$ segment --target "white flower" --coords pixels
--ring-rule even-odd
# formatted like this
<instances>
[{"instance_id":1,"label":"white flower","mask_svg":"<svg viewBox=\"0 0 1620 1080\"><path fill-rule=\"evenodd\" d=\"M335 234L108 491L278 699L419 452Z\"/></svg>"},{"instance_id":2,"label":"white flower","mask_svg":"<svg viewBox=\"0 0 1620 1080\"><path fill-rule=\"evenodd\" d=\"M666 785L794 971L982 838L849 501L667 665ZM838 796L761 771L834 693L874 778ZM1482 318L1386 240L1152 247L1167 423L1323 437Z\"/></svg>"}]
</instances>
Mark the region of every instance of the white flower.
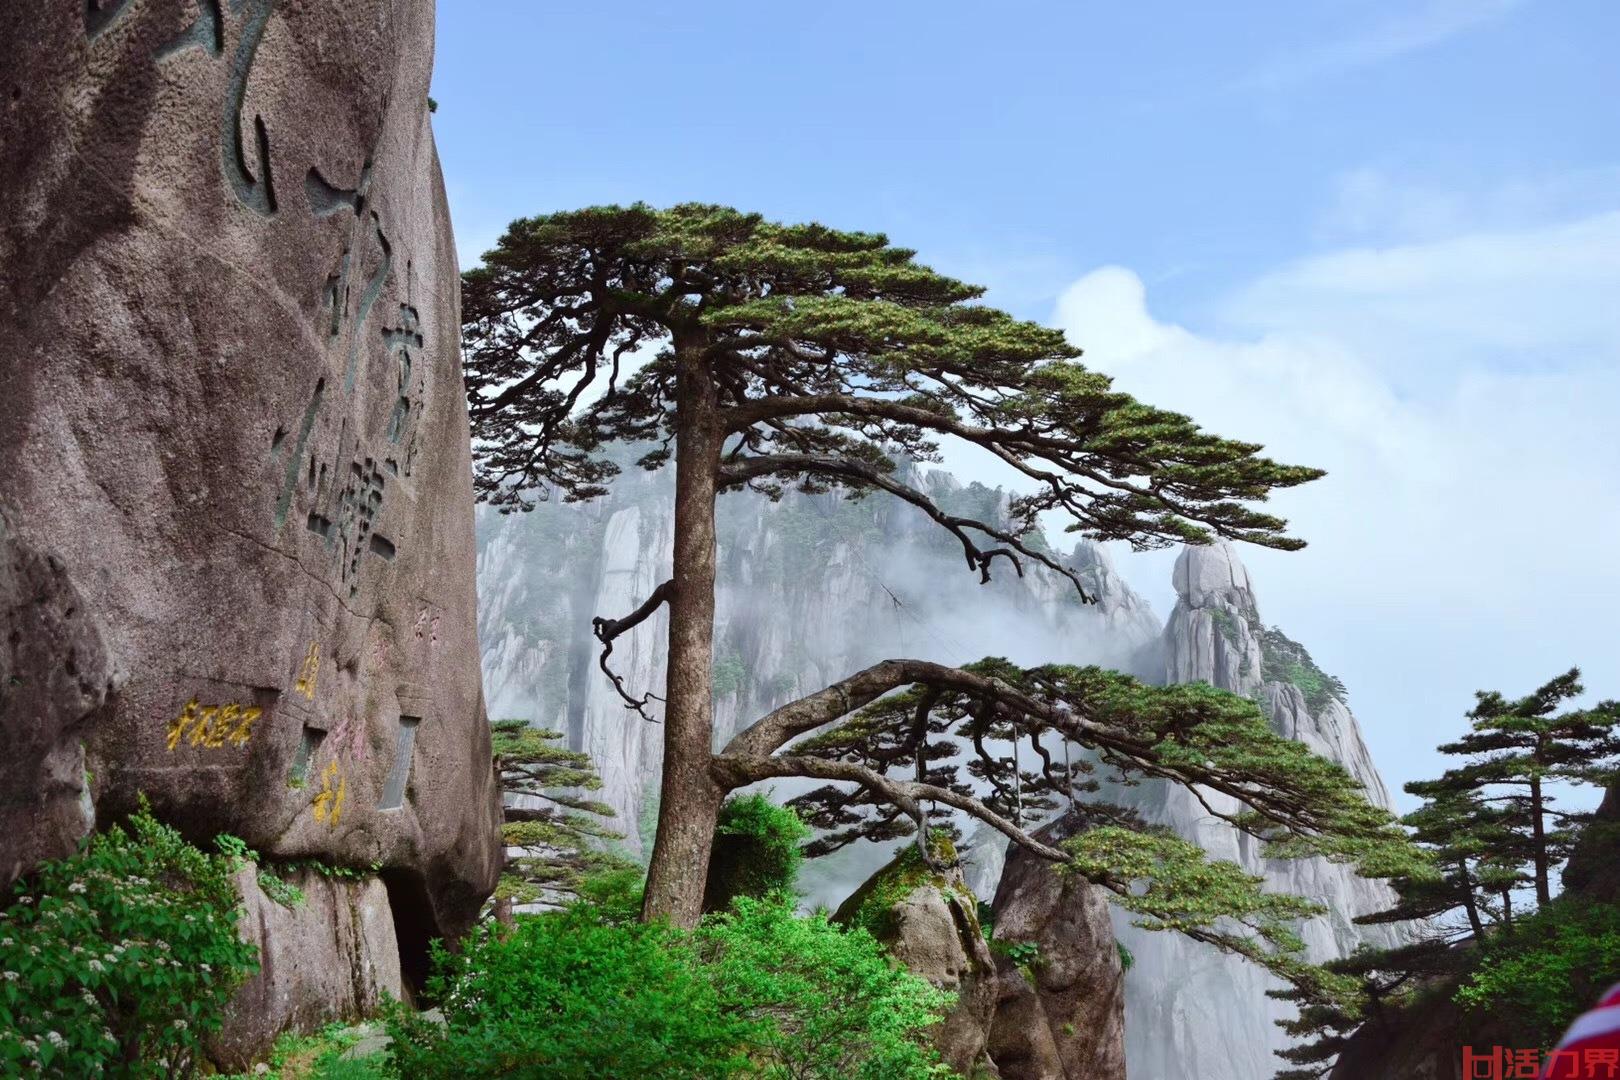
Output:
<instances>
[{"instance_id":1,"label":"white flower","mask_svg":"<svg viewBox=\"0 0 1620 1080\"><path fill-rule=\"evenodd\" d=\"M187 1022L182 1019L178 1019L173 1022L174 1029L179 1030L185 1030L187 1027Z\"/></svg>"},{"instance_id":2,"label":"white flower","mask_svg":"<svg viewBox=\"0 0 1620 1080\"><path fill-rule=\"evenodd\" d=\"M17 971L7 970L0 974L0 977L2 977L9 981L16 981L20 978L20 974Z\"/></svg>"},{"instance_id":3,"label":"white flower","mask_svg":"<svg viewBox=\"0 0 1620 1080\"><path fill-rule=\"evenodd\" d=\"M208 963L200 963L199 966L204 973L211 974L212 968Z\"/></svg>"},{"instance_id":4,"label":"white flower","mask_svg":"<svg viewBox=\"0 0 1620 1080\"><path fill-rule=\"evenodd\" d=\"M59 1033L53 1030L47 1032L45 1037L51 1044L57 1047L61 1047L66 1045L66 1039Z\"/></svg>"},{"instance_id":5,"label":"white flower","mask_svg":"<svg viewBox=\"0 0 1620 1080\"><path fill-rule=\"evenodd\" d=\"M90 970L99 973L105 970L103 963L99 960L95 959L91 959L88 964Z\"/></svg>"},{"instance_id":6,"label":"white flower","mask_svg":"<svg viewBox=\"0 0 1620 1080\"><path fill-rule=\"evenodd\" d=\"M86 885L81 882L73 882L68 887L69 893L82 894L86 892Z\"/></svg>"},{"instance_id":7,"label":"white flower","mask_svg":"<svg viewBox=\"0 0 1620 1080\"><path fill-rule=\"evenodd\" d=\"M32 1053L36 1052L38 1048L38 1040L29 1038L22 1040L21 1044L27 1052Z\"/></svg>"},{"instance_id":8,"label":"white flower","mask_svg":"<svg viewBox=\"0 0 1620 1080\"><path fill-rule=\"evenodd\" d=\"M0 947L10 947L14 945L14 939L7 937L0 940Z\"/></svg>"}]
</instances>

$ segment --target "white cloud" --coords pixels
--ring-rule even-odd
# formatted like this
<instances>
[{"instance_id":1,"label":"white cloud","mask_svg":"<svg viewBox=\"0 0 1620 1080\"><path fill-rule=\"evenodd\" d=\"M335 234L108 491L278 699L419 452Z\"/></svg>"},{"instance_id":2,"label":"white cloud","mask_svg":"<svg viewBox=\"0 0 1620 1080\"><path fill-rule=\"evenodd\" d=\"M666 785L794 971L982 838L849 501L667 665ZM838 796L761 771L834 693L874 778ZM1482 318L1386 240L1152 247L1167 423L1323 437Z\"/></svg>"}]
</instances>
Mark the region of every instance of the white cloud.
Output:
<instances>
[{"instance_id":1,"label":"white cloud","mask_svg":"<svg viewBox=\"0 0 1620 1080\"><path fill-rule=\"evenodd\" d=\"M1437 243L1338 253L1289 266L1239 291L1221 313L1242 331L1199 334L1153 317L1141 281L1127 269L1107 268L1085 276L1063 293L1054 317L1095 366L1145 401L1186 412L1220 434L1262 441L1278 459L1328 468L1329 477L1275 498L1310 547L1296 554L1245 549L1259 586L1263 613L1310 647L1324 667L1346 678L1375 755L1393 788L1444 767L1432 747L1456 734L1477 687L1524 693L1569 664L1581 664L1595 693L1620 696L1614 618L1620 607L1620 423L1620 326L1613 299L1620 284L1620 213L1544 229L1468 236ZM1126 560L1126 572L1161 604L1167 601L1164 559ZM1419 379L1400 366L1424 363L1428 349L1444 355Z\"/></svg>"},{"instance_id":2,"label":"white cloud","mask_svg":"<svg viewBox=\"0 0 1620 1080\"><path fill-rule=\"evenodd\" d=\"M1405 242L1436 240L1484 230L1503 231L1536 227L1591 215L1614 205L1615 191L1620 189L1620 166L1609 165L1481 183L1469 176L1448 176L1443 184L1380 167L1364 166L1345 172L1335 179L1330 203L1315 231L1317 240L1332 243Z\"/></svg>"},{"instance_id":3,"label":"white cloud","mask_svg":"<svg viewBox=\"0 0 1620 1080\"><path fill-rule=\"evenodd\" d=\"M1338 40L1313 47L1297 49L1258 68L1240 82L1240 88L1267 91L1281 90L1298 84L1366 68L1406 54L1429 48L1480 26L1497 21L1521 5L1525 0L1428 0L1424 4L1398 4L1398 14L1352 29Z\"/></svg>"},{"instance_id":4,"label":"white cloud","mask_svg":"<svg viewBox=\"0 0 1620 1080\"><path fill-rule=\"evenodd\" d=\"M1348 344L1383 371L1405 373L1403 383L1426 382L1439 375L1484 364L1528 369L1554 369L1612 362L1620 350L1620 319L1613 300L1620 292L1620 210L1568 222L1523 229L1476 232L1430 242L1348 249L1303 260L1263 277L1236 292L1219 312L1228 325L1249 332L1319 337Z\"/></svg>"}]
</instances>

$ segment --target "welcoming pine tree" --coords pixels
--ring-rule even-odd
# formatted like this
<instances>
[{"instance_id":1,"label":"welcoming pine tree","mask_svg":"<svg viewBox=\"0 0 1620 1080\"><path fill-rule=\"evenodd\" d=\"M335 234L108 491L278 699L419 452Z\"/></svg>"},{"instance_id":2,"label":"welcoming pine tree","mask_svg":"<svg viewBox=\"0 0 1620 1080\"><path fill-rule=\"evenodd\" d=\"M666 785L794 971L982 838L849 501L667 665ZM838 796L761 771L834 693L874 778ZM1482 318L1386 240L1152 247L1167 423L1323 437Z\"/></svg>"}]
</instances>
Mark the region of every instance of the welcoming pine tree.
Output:
<instances>
[{"instance_id":1,"label":"welcoming pine tree","mask_svg":"<svg viewBox=\"0 0 1620 1080\"><path fill-rule=\"evenodd\" d=\"M1077 575L1029 540L1043 512L1062 514L1071 532L1145 547L1228 538L1289 550L1302 544L1252 503L1321 474L1259 457L1258 446L1205 434L1187 417L1140 404L1082 365L1063 335L975 302L983 290L935 273L881 235L777 223L721 206L601 207L516 221L464 283L464 355L480 497L506 510L531 508L537 498L598 496L617 468L599 453L610 442L654 443L641 466L675 465L673 575L629 615L595 620L604 669L630 707L651 719L652 694L633 695L610 670L613 640L669 605L661 807L645 895L644 917L697 922L718 812L729 789L772 776L805 776L849 782L919 824L924 800L960 808L1128 897L1142 878L1223 892L1284 945L1286 912L1170 838L1129 828L1101 830L1077 852L1046 848L995 807L927 774L936 751L913 752L916 776L898 780L859 747L822 743L810 753L781 752L790 741L834 721L873 725L872 738L916 745L895 728L895 705L860 711L890 692L910 687L908 731L933 739L964 723L1014 728L1021 739L1047 733L1093 749L1125 772L1215 787L1253 809L1236 823L1272 840L1280 853L1324 852L1390 872L1404 843L1386 815L1369 807L1345 773L1268 734L1254 707L1207 689L1161 691L1078 669L948 668L916 660L887 661L770 714L713 753L712 684L717 495L746 488L776 499L788 484L807 490L884 491L912 505L958 539L967 565L986 581L999 558L1020 575L1027 561L1043 564L1085 592ZM1008 523L951 514L896 476L896 459L934 461L943 437L980 447L1032 481L1033 493L1014 499ZM1219 936L1186 895L1170 895L1151 916L1166 926ZM1222 942L1253 954L1272 946Z\"/></svg>"}]
</instances>

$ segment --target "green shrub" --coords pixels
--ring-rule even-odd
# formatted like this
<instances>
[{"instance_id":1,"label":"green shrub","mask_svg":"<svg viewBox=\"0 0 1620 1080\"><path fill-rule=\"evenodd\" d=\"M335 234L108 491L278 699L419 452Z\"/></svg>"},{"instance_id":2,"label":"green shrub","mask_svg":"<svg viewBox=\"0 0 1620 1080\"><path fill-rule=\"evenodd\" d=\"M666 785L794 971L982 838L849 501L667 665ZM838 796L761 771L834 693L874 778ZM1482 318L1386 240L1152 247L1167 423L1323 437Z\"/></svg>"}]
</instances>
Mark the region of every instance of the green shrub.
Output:
<instances>
[{"instance_id":1,"label":"green shrub","mask_svg":"<svg viewBox=\"0 0 1620 1080\"><path fill-rule=\"evenodd\" d=\"M1486 938L1473 971L1464 979L1454 999L1474 1014L1474 1021L1493 1020L1505 1025L1525 1045L1551 1047L1574 1017L1589 1008L1606 987L1620 979L1620 907L1596 903L1565 895L1528 917L1516 921L1513 930Z\"/></svg>"},{"instance_id":2,"label":"green shrub","mask_svg":"<svg viewBox=\"0 0 1620 1080\"><path fill-rule=\"evenodd\" d=\"M604 1077L721 1077L739 1074L744 1062L740 1053L755 1024L740 1017L722 1015L717 990L704 979L692 947L676 932L662 925L605 925L582 906L561 912L519 917L507 933L487 925L474 932L458 955L436 946L428 993L442 1003L446 1024L442 1027L399 1008L390 1015L391 1061L399 1075L424 1080L467 1076L470 1062L490 1076L568 1080Z\"/></svg>"},{"instance_id":3,"label":"green shrub","mask_svg":"<svg viewBox=\"0 0 1620 1080\"><path fill-rule=\"evenodd\" d=\"M762 898L777 892L792 891L802 864L800 844L811 832L792 809L774 804L763 793L729 798L721 808L705 887L704 911L711 912L725 911L736 897Z\"/></svg>"},{"instance_id":4,"label":"green shrub","mask_svg":"<svg viewBox=\"0 0 1620 1080\"><path fill-rule=\"evenodd\" d=\"M201 1036L220 1027L223 1007L234 989L257 968L255 948L237 936L239 900L231 881L235 857L200 852L142 808L125 830L116 826L92 838L81 854L46 864L14 888L10 906L0 913L0 1073L61 1076L182 1076L195 1072Z\"/></svg>"},{"instance_id":5,"label":"green shrub","mask_svg":"<svg viewBox=\"0 0 1620 1080\"><path fill-rule=\"evenodd\" d=\"M752 1065L747 1075L782 1080L893 1080L952 1075L938 1064L936 1052L919 1036L955 999L891 963L875 940L862 931L846 931L832 924L825 914L796 918L787 899L779 895L769 900L738 897L729 913L708 917L696 932L697 947L726 1011L759 1021L749 1055Z\"/></svg>"},{"instance_id":6,"label":"green shrub","mask_svg":"<svg viewBox=\"0 0 1620 1080\"><path fill-rule=\"evenodd\" d=\"M604 923L590 906L519 918L508 932L487 925L474 933L457 956L438 948L428 990L442 1002L445 1025L434 1024L397 1005L389 1016L391 1069L400 1076L433 1080L479 1075L553 1080L765 1077L769 1080L917 1080L944 1075L920 1034L952 999L891 964L865 933L846 933L819 916L799 920L785 899L756 901L743 897L728 914L711 916L692 934L660 924Z\"/></svg>"}]
</instances>

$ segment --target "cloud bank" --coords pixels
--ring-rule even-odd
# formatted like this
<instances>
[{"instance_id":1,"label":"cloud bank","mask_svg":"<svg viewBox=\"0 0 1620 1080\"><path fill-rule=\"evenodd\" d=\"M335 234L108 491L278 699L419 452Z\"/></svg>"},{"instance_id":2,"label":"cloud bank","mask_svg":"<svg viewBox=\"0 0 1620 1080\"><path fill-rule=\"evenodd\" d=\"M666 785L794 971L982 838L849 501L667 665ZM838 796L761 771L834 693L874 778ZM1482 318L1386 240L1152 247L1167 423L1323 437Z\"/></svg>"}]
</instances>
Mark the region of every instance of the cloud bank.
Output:
<instances>
[{"instance_id":1,"label":"cloud bank","mask_svg":"<svg viewBox=\"0 0 1620 1080\"><path fill-rule=\"evenodd\" d=\"M1475 688L1523 693L1572 663L1581 665L1595 694L1619 696L1620 501L1620 212L1556 224L1336 252L1294 262L1237 290L1218 306L1210 329L1195 331L1154 317L1141 279L1128 269L1109 266L1086 275L1062 293L1054 318L1096 367L1143 400L1184 411L1220 434L1260 441L1279 459L1327 468L1329 477L1275 499L1309 547L1299 554L1244 550L1258 582L1263 616L1311 648L1324 668L1343 677L1391 789L1446 767L1432 747L1460 733ZM1122 560L1122 571L1163 610L1167 575L1157 555Z\"/></svg>"}]
</instances>

